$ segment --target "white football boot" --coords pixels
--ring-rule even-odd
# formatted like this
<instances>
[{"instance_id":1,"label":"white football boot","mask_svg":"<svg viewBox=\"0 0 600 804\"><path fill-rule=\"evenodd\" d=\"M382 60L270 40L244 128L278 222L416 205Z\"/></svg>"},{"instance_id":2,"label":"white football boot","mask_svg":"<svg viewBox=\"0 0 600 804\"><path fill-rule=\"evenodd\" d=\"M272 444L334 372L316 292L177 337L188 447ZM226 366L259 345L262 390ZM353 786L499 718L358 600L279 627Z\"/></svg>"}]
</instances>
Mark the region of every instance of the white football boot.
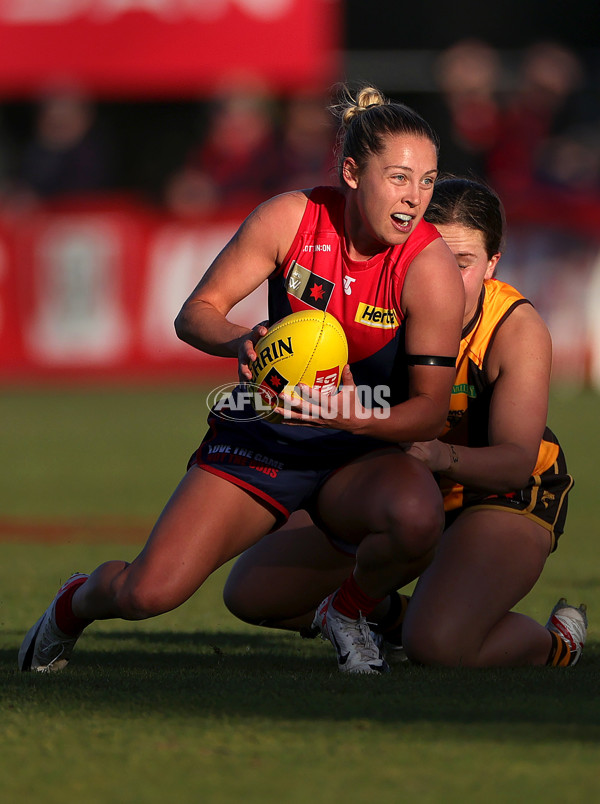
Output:
<instances>
[{"instance_id":1,"label":"white football boot","mask_svg":"<svg viewBox=\"0 0 600 804\"><path fill-rule=\"evenodd\" d=\"M57 627L55 619L55 608L58 597L75 582L88 576L81 573L75 573L61 587L49 607L27 633L20 648L18 656L18 666L21 671L32 671L45 672L58 671L65 668L70 658L75 644L81 633L74 636L65 634Z\"/></svg>"},{"instance_id":2,"label":"white football boot","mask_svg":"<svg viewBox=\"0 0 600 804\"><path fill-rule=\"evenodd\" d=\"M561 598L554 607L546 625L547 629L554 632L564 639L568 644L574 657L568 666L573 666L579 661L586 640L588 623L585 604L581 604L577 607L567 604L566 598Z\"/></svg>"},{"instance_id":3,"label":"white football boot","mask_svg":"<svg viewBox=\"0 0 600 804\"><path fill-rule=\"evenodd\" d=\"M389 667L381 655L372 633L366 620L361 614L357 620L345 616L335 610L331 603L336 593L334 592L325 599L317 608L313 622L313 627L318 629L324 639L328 639L335 647L337 655L338 667L341 672L357 674L371 674L389 672Z\"/></svg>"}]
</instances>

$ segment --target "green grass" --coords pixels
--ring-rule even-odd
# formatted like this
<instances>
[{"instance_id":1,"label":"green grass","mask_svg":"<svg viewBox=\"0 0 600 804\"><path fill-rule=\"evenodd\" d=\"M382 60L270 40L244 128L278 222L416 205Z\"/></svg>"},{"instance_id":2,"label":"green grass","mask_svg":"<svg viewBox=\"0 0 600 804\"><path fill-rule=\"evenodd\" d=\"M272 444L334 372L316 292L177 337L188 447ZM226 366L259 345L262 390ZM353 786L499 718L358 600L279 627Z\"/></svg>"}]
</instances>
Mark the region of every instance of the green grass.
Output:
<instances>
[{"instance_id":1,"label":"green grass","mask_svg":"<svg viewBox=\"0 0 600 804\"><path fill-rule=\"evenodd\" d=\"M227 568L215 574L197 595L175 612L136 625L120 621L95 623L81 642L66 673L52 675L19 674L15 668L16 651L24 633L52 598L59 581L75 570L89 570L108 558L132 558L137 550L130 531L124 544L93 541L84 523L104 519L151 524L180 477L188 457L203 434L206 414L201 389L4 391L0 403L0 518L9 537L10 521L25 518L32 523L76 521L66 544L40 544L23 537L0 545L0 792L5 802L181 802L393 802L416 798L421 802L590 802L598 799L600 747L600 642L594 613L600 611L600 568L597 557L596 469L600 438L596 422L599 398L594 394L553 393L550 422L564 444L575 479L567 529L540 582L519 608L542 621L560 594L589 603L590 637L581 663L574 669L456 670L404 667L385 677L345 677L337 672L329 646L319 640L304 641L294 635L252 628L235 620L223 607L221 591Z\"/></svg>"}]
</instances>

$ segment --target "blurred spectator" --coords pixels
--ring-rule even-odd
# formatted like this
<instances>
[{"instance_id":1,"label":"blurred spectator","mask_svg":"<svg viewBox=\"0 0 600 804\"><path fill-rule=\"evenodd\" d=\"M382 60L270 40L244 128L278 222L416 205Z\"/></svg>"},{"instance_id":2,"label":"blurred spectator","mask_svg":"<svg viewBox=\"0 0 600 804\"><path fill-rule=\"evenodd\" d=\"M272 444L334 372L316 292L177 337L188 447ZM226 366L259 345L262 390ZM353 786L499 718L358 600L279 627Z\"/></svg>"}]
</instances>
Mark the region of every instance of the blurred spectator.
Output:
<instances>
[{"instance_id":1,"label":"blurred spectator","mask_svg":"<svg viewBox=\"0 0 600 804\"><path fill-rule=\"evenodd\" d=\"M600 193L600 123L594 124L581 124L570 127L563 133L546 141L541 148L538 163L538 175L543 183L565 191L593 195Z\"/></svg>"},{"instance_id":2,"label":"blurred spectator","mask_svg":"<svg viewBox=\"0 0 600 804\"><path fill-rule=\"evenodd\" d=\"M5 128L5 118L4 113L0 110L0 199L4 196L10 186L10 180L12 176L14 162L15 158L14 145Z\"/></svg>"},{"instance_id":3,"label":"blurred spectator","mask_svg":"<svg viewBox=\"0 0 600 804\"><path fill-rule=\"evenodd\" d=\"M467 39L459 41L441 53L435 64L435 79L440 91L439 95L431 98L430 107L422 110L441 138L440 166L443 170L463 175L483 176L487 153L496 140L500 123L500 112L498 98L501 76L500 60L496 50L484 41L476 39Z\"/></svg>"},{"instance_id":4,"label":"blurred spectator","mask_svg":"<svg viewBox=\"0 0 600 804\"><path fill-rule=\"evenodd\" d=\"M539 167L542 155L553 137L563 134L572 118L577 91L581 88L584 75L582 66L577 56L567 48L551 42L539 42L527 49L514 91L508 99L502 115L502 122L496 142L489 154L487 164L487 176L494 188L508 201L513 197L536 188L543 177Z\"/></svg>"},{"instance_id":5,"label":"blurred spectator","mask_svg":"<svg viewBox=\"0 0 600 804\"><path fill-rule=\"evenodd\" d=\"M112 154L105 133L101 131L97 123L95 107L90 100L78 91L58 90L44 96L39 102L36 112L33 136L24 149L20 173L17 177L17 194L30 195L35 199L46 200L69 194L103 190L109 188L113 181Z\"/></svg>"},{"instance_id":6,"label":"blurred spectator","mask_svg":"<svg viewBox=\"0 0 600 804\"><path fill-rule=\"evenodd\" d=\"M192 149L183 168L171 178L166 189L165 202L170 211L183 217L209 213L219 208L251 208L274 193L279 181L279 165L273 99L263 87L241 82L222 91L213 101L208 130L202 142Z\"/></svg>"},{"instance_id":7,"label":"blurred spectator","mask_svg":"<svg viewBox=\"0 0 600 804\"><path fill-rule=\"evenodd\" d=\"M335 128L332 117L327 108L327 99L319 94L304 94L290 98L285 108L283 120L279 171L280 181L277 190L281 192L293 189L307 188L319 185L337 183L335 152Z\"/></svg>"}]
</instances>

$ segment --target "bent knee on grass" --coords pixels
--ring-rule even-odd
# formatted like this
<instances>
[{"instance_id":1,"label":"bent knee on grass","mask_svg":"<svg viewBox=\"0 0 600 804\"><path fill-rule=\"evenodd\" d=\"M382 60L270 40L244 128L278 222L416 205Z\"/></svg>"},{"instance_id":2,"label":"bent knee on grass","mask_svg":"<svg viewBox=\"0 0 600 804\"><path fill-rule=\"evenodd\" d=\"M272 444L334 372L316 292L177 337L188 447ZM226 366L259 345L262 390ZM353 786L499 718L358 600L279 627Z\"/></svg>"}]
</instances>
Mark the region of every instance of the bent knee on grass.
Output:
<instances>
[{"instance_id":1,"label":"bent knee on grass","mask_svg":"<svg viewBox=\"0 0 600 804\"><path fill-rule=\"evenodd\" d=\"M453 667L458 666L467 666L474 667L478 666L482 641L475 635L467 629L457 629L450 623L439 622L434 625L421 625L417 622L411 623L409 619L405 624L403 632L403 646L408 657L412 661L424 665Z\"/></svg>"},{"instance_id":2,"label":"bent knee on grass","mask_svg":"<svg viewBox=\"0 0 600 804\"><path fill-rule=\"evenodd\" d=\"M254 595L245 592L242 585L241 589L236 585L228 582L227 581L223 593L223 600L228 611L241 621L254 625L260 624L266 617L265 612L260 610L261 608Z\"/></svg>"}]
</instances>

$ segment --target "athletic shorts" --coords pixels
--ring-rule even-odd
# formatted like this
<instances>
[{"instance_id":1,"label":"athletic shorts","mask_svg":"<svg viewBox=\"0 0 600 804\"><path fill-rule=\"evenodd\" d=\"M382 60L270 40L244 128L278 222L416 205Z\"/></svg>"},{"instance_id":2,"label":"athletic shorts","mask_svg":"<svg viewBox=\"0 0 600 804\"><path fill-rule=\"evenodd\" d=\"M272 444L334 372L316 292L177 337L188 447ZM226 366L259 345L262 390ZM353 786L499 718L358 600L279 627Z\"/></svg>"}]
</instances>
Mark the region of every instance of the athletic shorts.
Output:
<instances>
[{"instance_id":1,"label":"athletic shorts","mask_svg":"<svg viewBox=\"0 0 600 804\"><path fill-rule=\"evenodd\" d=\"M560 448L556 462L547 470L540 475L531 478L528 486L515 493L488 495L474 491L464 490L463 505L446 513L446 529L466 510L496 510L500 509L528 517L550 532L552 541L551 552L556 550L558 540L564 529L568 505L568 494L574 484L572 476L567 472L564 454ZM326 534L333 548L348 556L356 555L357 546Z\"/></svg>"},{"instance_id":2,"label":"athletic shorts","mask_svg":"<svg viewBox=\"0 0 600 804\"><path fill-rule=\"evenodd\" d=\"M188 466L195 465L244 489L272 510L277 519L276 527L280 527L295 510L304 509L316 517L315 504L319 490L330 475L362 455L375 450L390 448L390 443L330 429L293 425L268 425L258 422L229 421L212 415L209 419L209 430L198 449L191 457Z\"/></svg>"},{"instance_id":3,"label":"athletic shorts","mask_svg":"<svg viewBox=\"0 0 600 804\"><path fill-rule=\"evenodd\" d=\"M528 485L519 491L505 494L488 494L465 490L462 506L446 513L446 526L450 525L464 510L501 509L525 516L549 531L552 538L551 553L556 549L558 540L563 532L568 508L568 494L574 484L573 478L567 471L566 463L563 451L560 448L556 462L540 475L532 476Z\"/></svg>"}]
</instances>

